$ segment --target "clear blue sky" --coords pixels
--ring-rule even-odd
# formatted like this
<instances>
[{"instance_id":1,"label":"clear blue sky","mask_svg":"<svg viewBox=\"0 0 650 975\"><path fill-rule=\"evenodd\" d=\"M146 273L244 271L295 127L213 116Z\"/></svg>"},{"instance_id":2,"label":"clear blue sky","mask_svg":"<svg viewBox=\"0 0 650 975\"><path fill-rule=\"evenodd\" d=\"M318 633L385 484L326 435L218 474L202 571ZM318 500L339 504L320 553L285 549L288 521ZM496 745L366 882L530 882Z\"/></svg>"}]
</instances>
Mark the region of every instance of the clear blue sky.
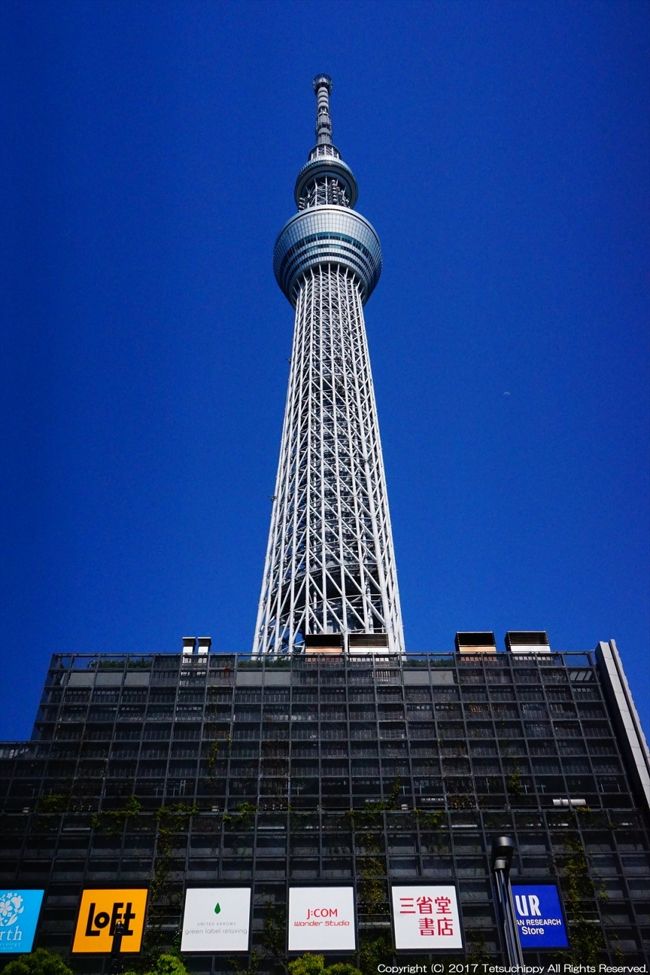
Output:
<instances>
[{"instance_id":1,"label":"clear blue sky","mask_svg":"<svg viewBox=\"0 0 650 975\"><path fill-rule=\"evenodd\" d=\"M270 255L277 231L293 212L292 183L313 142L313 74L332 74L334 137L361 185L358 207L376 226L384 244L385 271L366 313L382 434L408 649L451 649L455 630L492 629L547 629L554 649L591 649L599 639L616 638L648 728L650 385L649 312L650 8L646 2L252 2L5 1L0 14L4 51L3 249L9 274L5 444L4 451L3 669L0 735L9 739L29 734L49 656L54 651L176 651L184 634L212 634L216 649L250 650L263 564L290 356L292 311L273 280Z\"/></svg>"}]
</instances>

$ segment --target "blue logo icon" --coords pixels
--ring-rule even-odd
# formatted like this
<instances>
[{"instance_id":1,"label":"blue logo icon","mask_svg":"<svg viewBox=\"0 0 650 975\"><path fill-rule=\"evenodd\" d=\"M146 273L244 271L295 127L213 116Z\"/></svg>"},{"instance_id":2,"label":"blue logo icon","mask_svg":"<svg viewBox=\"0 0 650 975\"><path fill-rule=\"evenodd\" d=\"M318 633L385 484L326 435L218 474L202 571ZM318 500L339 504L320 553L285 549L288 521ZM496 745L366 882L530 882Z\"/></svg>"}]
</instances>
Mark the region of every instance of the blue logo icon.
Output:
<instances>
[{"instance_id":1,"label":"blue logo icon","mask_svg":"<svg viewBox=\"0 0 650 975\"><path fill-rule=\"evenodd\" d=\"M31 952L44 892L43 890L0 890L0 953L26 953Z\"/></svg>"},{"instance_id":2,"label":"blue logo icon","mask_svg":"<svg viewBox=\"0 0 650 975\"><path fill-rule=\"evenodd\" d=\"M569 947L565 922L557 886L553 884L539 885L526 885L512 885L516 921L521 949L542 950L549 948L565 948Z\"/></svg>"}]
</instances>

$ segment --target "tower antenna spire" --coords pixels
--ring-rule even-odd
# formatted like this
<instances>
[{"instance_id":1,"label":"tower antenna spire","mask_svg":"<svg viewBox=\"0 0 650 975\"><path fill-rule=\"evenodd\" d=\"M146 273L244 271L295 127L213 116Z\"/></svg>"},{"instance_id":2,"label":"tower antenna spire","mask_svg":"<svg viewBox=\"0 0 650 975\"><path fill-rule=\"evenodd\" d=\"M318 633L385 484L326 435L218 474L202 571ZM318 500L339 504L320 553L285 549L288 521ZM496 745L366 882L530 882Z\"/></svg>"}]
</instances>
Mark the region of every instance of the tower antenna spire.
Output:
<instances>
[{"instance_id":1,"label":"tower antenna spire","mask_svg":"<svg viewBox=\"0 0 650 975\"><path fill-rule=\"evenodd\" d=\"M332 145L332 124L329 103L329 96L332 89L332 81L330 76L326 74L320 74L315 76L313 83L314 90L317 100L316 133L317 145Z\"/></svg>"}]
</instances>

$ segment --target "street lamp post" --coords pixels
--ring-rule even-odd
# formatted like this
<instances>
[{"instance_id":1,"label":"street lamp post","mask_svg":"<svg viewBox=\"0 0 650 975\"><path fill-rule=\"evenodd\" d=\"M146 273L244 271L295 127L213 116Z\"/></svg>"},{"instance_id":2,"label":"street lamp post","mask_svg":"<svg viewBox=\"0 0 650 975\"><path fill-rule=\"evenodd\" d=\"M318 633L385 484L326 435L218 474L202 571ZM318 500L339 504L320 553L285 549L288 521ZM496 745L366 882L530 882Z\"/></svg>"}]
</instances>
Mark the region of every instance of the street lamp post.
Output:
<instances>
[{"instance_id":1,"label":"street lamp post","mask_svg":"<svg viewBox=\"0 0 650 975\"><path fill-rule=\"evenodd\" d=\"M506 949L506 960L510 966L524 966L524 960L517 929L516 918L510 880L510 871L515 849L514 841L508 836L499 836L493 840L491 852L491 864L495 879L499 904L500 917Z\"/></svg>"},{"instance_id":2,"label":"street lamp post","mask_svg":"<svg viewBox=\"0 0 650 975\"><path fill-rule=\"evenodd\" d=\"M125 927L123 923L119 922L115 925L110 956L109 971L112 975L122 970L121 961L121 947L122 939L125 933Z\"/></svg>"}]
</instances>

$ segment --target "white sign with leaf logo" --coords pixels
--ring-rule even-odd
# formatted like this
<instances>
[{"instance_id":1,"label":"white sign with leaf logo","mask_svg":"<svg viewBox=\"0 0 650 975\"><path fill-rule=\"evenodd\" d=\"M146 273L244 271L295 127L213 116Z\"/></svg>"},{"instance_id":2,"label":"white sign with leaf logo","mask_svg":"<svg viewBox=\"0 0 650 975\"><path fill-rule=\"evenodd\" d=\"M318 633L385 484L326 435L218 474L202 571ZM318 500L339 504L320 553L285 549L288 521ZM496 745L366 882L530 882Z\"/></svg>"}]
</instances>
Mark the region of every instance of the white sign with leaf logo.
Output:
<instances>
[{"instance_id":1,"label":"white sign with leaf logo","mask_svg":"<svg viewBox=\"0 0 650 975\"><path fill-rule=\"evenodd\" d=\"M249 943L251 888L234 888L188 888L186 892L185 908L183 917L181 947L181 952L208 952L212 953L248 951Z\"/></svg>"}]
</instances>

